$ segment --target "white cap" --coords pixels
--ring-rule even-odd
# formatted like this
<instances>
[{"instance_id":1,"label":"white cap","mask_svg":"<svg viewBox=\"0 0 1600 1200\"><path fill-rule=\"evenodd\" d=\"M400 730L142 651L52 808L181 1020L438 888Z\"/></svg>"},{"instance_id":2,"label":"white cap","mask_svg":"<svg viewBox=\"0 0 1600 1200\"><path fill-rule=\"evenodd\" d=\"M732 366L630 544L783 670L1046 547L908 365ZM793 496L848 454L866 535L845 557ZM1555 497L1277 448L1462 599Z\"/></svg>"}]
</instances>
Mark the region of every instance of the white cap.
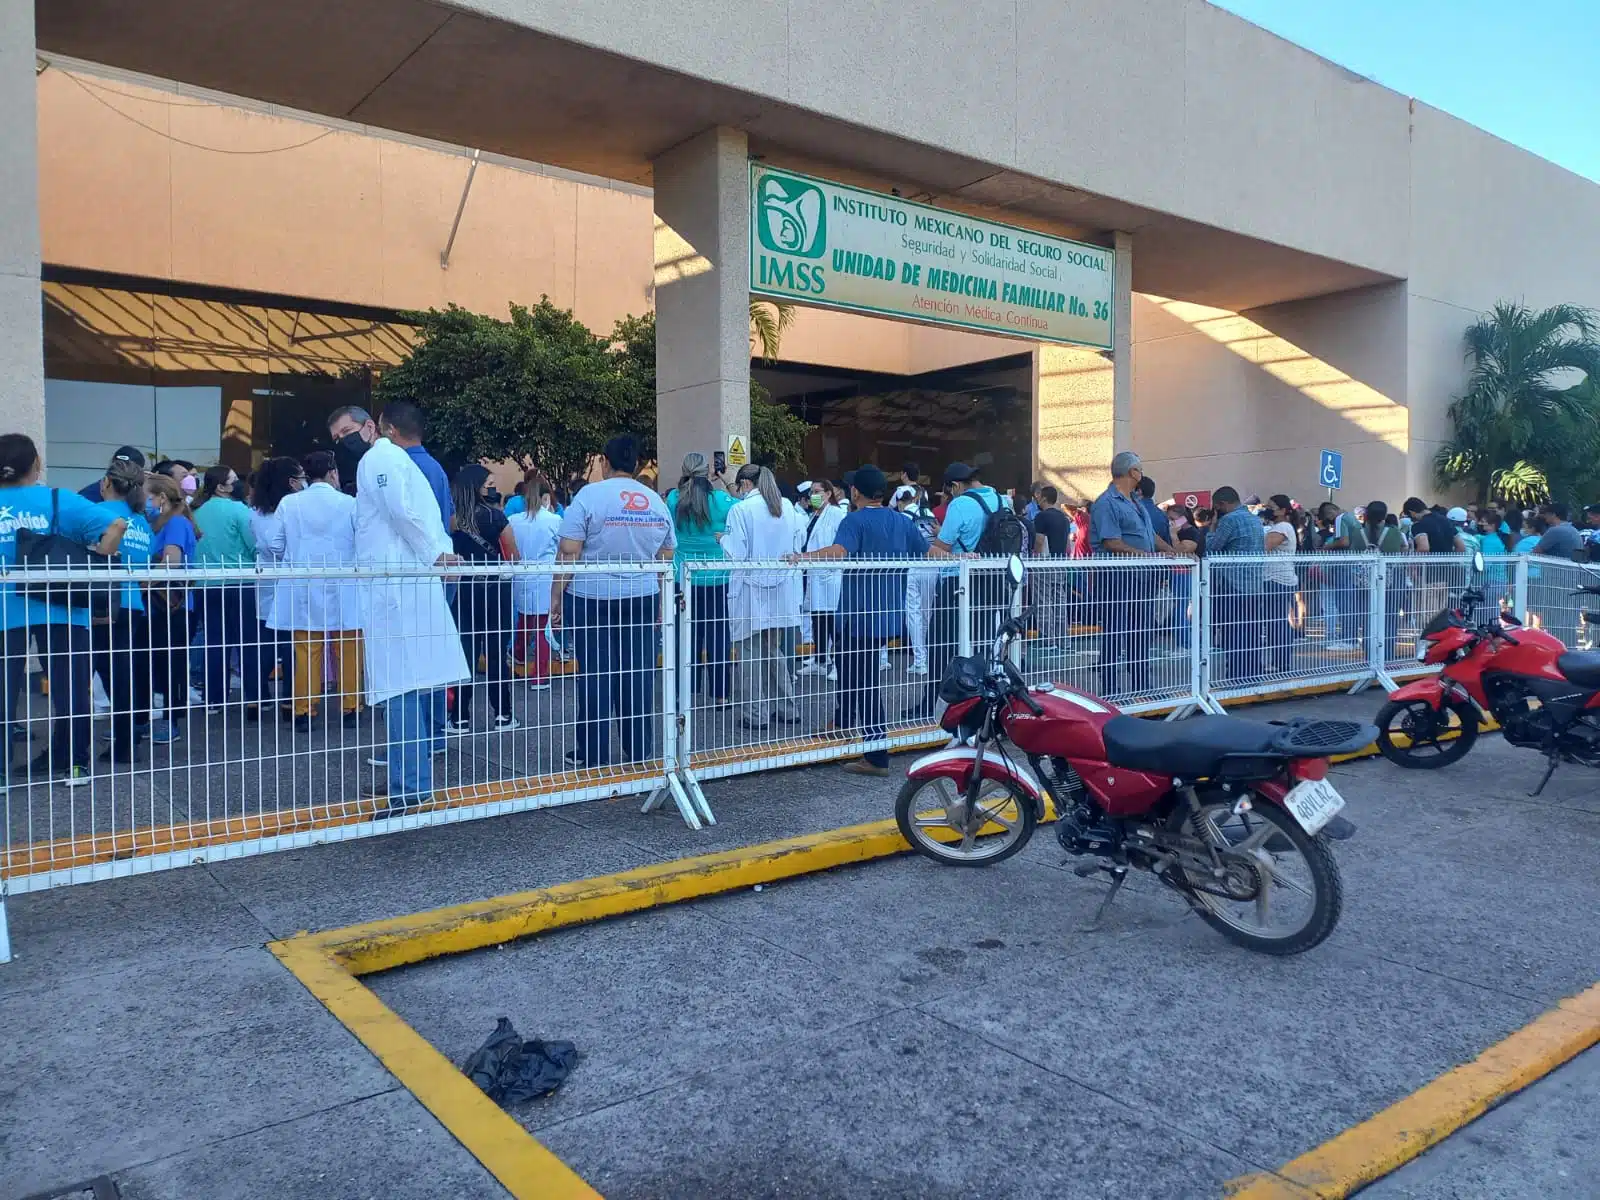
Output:
<instances>
[{"instance_id":1,"label":"white cap","mask_svg":"<svg viewBox=\"0 0 1600 1200\"><path fill-rule=\"evenodd\" d=\"M1468 514L1464 508L1457 506L1449 509L1446 515L1447 520L1453 523L1465 523L1468 519Z\"/></svg>"},{"instance_id":2,"label":"white cap","mask_svg":"<svg viewBox=\"0 0 1600 1200\"><path fill-rule=\"evenodd\" d=\"M904 484L897 488L893 495L891 503L898 504L907 499L911 499L916 497L918 493L918 489L908 484Z\"/></svg>"},{"instance_id":3,"label":"white cap","mask_svg":"<svg viewBox=\"0 0 1600 1200\"><path fill-rule=\"evenodd\" d=\"M812 487L812 481L806 480L797 484L796 489L799 494L804 495L808 493Z\"/></svg>"}]
</instances>

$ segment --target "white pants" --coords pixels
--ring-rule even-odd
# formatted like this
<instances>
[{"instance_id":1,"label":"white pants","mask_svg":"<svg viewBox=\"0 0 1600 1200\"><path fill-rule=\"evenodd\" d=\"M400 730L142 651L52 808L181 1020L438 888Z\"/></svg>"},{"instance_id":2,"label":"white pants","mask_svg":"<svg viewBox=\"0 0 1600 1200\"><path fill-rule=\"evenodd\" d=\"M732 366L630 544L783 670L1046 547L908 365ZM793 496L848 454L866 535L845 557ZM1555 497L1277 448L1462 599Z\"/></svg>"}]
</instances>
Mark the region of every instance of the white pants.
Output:
<instances>
[{"instance_id":1,"label":"white pants","mask_svg":"<svg viewBox=\"0 0 1600 1200\"><path fill-rule=\"evenodd\" d=\"M908 573L904 605L905 620L913 652L913 665L925 669L928 664L928 647L927 642L933 611L933 595L937 579L936 573L914 570Z\"/></svg>"}]
</instances>

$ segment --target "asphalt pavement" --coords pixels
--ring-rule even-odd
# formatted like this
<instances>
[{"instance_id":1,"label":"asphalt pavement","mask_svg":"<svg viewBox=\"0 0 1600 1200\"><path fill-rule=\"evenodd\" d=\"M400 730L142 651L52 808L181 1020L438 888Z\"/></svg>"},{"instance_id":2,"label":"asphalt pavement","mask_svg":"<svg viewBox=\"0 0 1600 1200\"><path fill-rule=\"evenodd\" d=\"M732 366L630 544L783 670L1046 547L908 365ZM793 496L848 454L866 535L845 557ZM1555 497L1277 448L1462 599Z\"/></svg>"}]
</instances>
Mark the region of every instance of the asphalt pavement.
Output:
<instances>
[{"instance_id":1,"label":"asphalt pavement","mask_svg":"<svg viewBox=\"0 0 1600 1200\"><path fill-rule=\"evenodd\" d=\"M1130 883L1098 932L1084 932L1104 885L1070 874L1047 826L1018 858L982 871L954 870L908 856L589 926L366 980L403 1017L458 1063L507 1015L525 1036L572 1038L585 1057L563 1090L518 1116L609 1198L1219 1196L1224 1179L1281 1164L1465 1060L1600 975L1600 787L1576 767L1562 771L1538 801L1527 798L1541 764L1491 736L1453 770L1422 775L1367 761L1334 771L1360 833L1336 849L1345 877L1345 918L1331 939L1309 955L1276 961L1232 947L1145 878ZM638 815L637 801L599 802L14 897L9 905L17 961L0 971L0 1200L12 1200L108 1174L135 1200L498 1197L506 1193L262 947L273 939L890 815L897 780L865 780L821 767L708 784L719 826L693 834L672 814ZM1370 1190L1391 1197L1592 1197L1600 1159L1593 1132L1600 1073L1592 1051ZM1378 696L1313 701L1319 712L1372 712Z\"/></svg>"}]
</instances>

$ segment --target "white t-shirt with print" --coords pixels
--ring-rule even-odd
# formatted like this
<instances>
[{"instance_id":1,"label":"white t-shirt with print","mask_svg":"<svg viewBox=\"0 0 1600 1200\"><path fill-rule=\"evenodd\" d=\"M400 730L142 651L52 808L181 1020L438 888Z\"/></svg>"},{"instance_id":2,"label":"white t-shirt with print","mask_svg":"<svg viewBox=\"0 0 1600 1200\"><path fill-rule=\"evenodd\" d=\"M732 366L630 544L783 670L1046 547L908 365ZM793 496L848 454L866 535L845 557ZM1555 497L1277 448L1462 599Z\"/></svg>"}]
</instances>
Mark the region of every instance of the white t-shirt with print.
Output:
<instances>
[{"instance_id":1,"label":"white t-shirt with print","mask_svg":"<svg viewBox=\"0 0 1600 1200\"><path fill-rule=\"evenodd\" d=\"M675 549L677 542L672 518L663 500L650 487L630 477L620 476L588 484L576 493L562 518L560 538L583 540L579 562L653 562L661 549ZM619 599L653 594L660 589L659 577L650 573L602 574L574 574L568 589L572 594L593 599Z\"/></svg>"}]
</instances>

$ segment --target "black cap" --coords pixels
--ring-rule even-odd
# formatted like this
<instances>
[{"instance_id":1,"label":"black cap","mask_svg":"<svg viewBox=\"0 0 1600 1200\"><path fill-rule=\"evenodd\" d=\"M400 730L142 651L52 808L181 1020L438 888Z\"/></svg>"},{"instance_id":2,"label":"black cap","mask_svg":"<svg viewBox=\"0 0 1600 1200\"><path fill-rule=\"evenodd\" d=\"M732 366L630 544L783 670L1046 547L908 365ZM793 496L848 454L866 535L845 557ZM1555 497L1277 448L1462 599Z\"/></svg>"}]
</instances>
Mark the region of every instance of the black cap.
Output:
<instances>
[{"instance_id":1,"label":"black cap","mask_svg":"<svg viewBox=\"0 0 1600 1200\"><path fill-rule=\"evenodd\" d=\"M146 466L146 459L142 452L136 447L125 445L117 450L112 457L113 461L118 460L130 461L143 470Z\"/></svg>"},{"instance_id":2,"label":"black cap","mask_svg":"<svg viewBox=\"0 0 1600 1200\"><path fill-rule=\"evenodd\" d=\"M979 475L977 469L961 462L955 462L946 467L944 474L944 480L946 484L957 482L965 482Z\"/></svg>"}]
</instances>

